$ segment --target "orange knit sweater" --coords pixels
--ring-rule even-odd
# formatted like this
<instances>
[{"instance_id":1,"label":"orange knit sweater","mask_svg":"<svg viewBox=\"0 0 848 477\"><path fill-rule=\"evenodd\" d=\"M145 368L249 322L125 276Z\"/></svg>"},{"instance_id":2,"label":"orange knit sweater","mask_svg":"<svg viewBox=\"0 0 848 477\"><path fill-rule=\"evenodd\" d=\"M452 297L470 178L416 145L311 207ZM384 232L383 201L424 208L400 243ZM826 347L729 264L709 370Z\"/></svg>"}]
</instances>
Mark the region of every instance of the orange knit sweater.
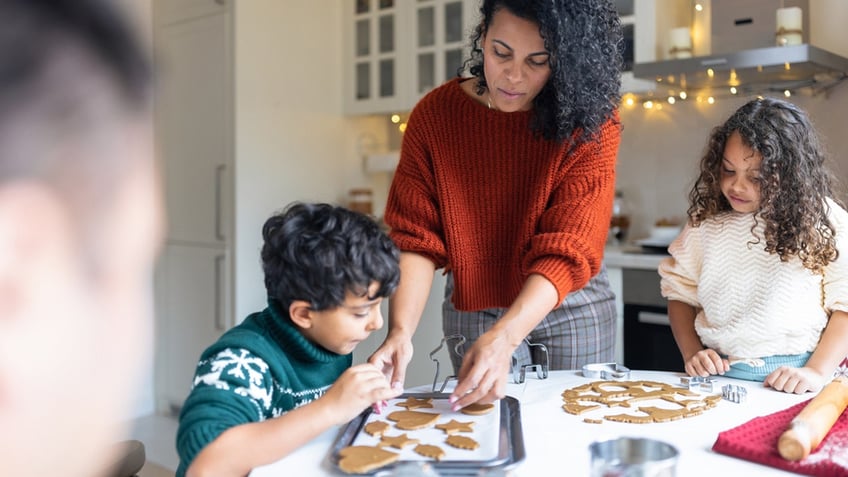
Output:
<instances>
[{"instance_id":1,"label":"orange knit sweater","mask_svg":"<svg viewBox=\"0 0 848 477\"><path fill-rule=\"evenodd\" d=\"M539 273L555 285L561 302L568 293L580 289L600 270L614 196L615 162L621 135L617 115L603 126L596 141L579 144L567 155L565 145L541 139L528 131L532 112L503 113L483 106L463 92L458 78L431 91L413 108L403 140L400 160L390 190L384 219L391 228L390 235L401 250L425 255L437 266L453 272L455 281L453 304L459 311L511 306L530 273Z\"/></svg>"}]
</instances>

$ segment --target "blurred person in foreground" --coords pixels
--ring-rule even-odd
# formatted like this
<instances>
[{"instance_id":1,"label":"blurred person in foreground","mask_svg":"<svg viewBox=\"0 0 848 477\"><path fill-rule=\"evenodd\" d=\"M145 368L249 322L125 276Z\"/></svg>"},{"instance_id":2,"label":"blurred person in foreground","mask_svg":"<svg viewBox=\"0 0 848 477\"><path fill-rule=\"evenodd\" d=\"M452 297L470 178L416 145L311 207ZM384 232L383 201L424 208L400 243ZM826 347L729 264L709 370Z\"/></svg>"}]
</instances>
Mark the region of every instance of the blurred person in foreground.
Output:
<instances>
[{"instance_id":1,"label":"blurred person in foreground","mask_svg":"<svg viewBox=\"0 0 848 477\"><path fill-rule=\"evenodd\" d=\"M127 430L126 423L151 345L151 272L161 236L161 204L154 166L150 126L149 63L133 31L113 2L89 0L0 0L0 267L0 476L102 476L114 458L111 451Z\"/></svg>"}]
</instances>

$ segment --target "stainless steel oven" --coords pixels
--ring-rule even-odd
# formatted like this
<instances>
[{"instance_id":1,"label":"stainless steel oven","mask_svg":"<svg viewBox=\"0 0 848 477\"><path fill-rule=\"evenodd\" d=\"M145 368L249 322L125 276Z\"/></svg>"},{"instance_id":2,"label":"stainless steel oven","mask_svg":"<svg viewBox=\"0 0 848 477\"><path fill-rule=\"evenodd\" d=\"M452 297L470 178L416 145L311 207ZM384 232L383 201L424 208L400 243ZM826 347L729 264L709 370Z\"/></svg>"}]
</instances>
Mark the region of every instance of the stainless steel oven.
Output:
<instances>
[{"instance_id":1,"label":"stainless steel oven","mask_svg":"<svg viewBox=\"0 0 848 477\"><path fill-rule=\"evenodd\" d=\"M661 296L659 284L660 278L656 270L649 270L624 268L622 272L623 323L624 365L632 369L672 371L683 371L682 359L671 331L667 313L667 301Z\"/></svg>"}]
</instances>

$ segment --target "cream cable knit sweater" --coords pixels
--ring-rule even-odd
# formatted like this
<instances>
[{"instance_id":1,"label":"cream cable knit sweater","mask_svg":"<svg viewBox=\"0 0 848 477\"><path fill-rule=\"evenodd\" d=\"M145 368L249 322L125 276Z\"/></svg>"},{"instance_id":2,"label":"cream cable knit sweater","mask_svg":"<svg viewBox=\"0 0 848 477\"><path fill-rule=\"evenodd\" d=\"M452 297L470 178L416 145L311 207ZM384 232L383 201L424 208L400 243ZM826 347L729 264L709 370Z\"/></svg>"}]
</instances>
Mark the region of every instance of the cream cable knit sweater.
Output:
<instances>
[{"instance_id":1,"label":"cream cable knit sweater","mask_svg":"<svg viewBox=\"0 0 848 477\"><path fill-rule=\"evenodd\" d=\"M669 248L672 257L663 260L659 268L662 295L670 300L681 301L697 307L695 329L704 345L728 356L750 358L811 352L815 349L831 312L835 310L848 311L848 213L834 202L827 200L831 208L830 218L835 227L840 258L829 265L823 276L814 274L803 267L798 259L781 262L778 256L766 253L763 244L748 244L752 239L753 214L729 213L703 223L698 227L686 226ZM762 224L755 231L762 237Z\"/></svg>"}]
</instances>

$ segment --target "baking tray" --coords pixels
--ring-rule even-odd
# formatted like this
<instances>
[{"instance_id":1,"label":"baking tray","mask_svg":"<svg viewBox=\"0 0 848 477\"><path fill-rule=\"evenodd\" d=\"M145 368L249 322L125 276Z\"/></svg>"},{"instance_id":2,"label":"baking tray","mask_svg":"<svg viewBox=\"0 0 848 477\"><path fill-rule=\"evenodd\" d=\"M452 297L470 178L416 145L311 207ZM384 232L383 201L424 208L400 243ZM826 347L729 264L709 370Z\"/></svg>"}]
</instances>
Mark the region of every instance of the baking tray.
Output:
<instances>
[{"instance_id":1,"label":"baking tray","mask_svg":"<svg viewBox=\"0 0 848 477\"><path fill-rule=\"evenodd\" d=\"M404 464L426 462L441 476L478 476L481 469L509 469L523 460L526 455L522 431L519 402L513 397L507 396L498 403L499 411L497 437L492 455L477 459L452 459L448 456L440 461L422 457L411 460L402 459L369 473L360 475L373 475L387 473L396 467ZM339 475L347 475L339 469L339 451L343 448L354 444L373 412L370 407L342 428L333 443L327 458L330 465ZM450 395L446 393L404 393L395 400L404 400L410 396L420 399L431 398L435 401L448 399ZM443 422L452 418L462 419L476 417L457 413L457 415L442 415L438 422ZM403 409L391 407L383 411L386 415L392 411ZM445 448L450 447L442 443L427 442ZM431 409L415 409L419 411L438 412ZM401 431L394 428L394 432L408 432L412 435L415 431ZM396 453L398 449L388 448Z\"/></svg>"}]
</instances>

